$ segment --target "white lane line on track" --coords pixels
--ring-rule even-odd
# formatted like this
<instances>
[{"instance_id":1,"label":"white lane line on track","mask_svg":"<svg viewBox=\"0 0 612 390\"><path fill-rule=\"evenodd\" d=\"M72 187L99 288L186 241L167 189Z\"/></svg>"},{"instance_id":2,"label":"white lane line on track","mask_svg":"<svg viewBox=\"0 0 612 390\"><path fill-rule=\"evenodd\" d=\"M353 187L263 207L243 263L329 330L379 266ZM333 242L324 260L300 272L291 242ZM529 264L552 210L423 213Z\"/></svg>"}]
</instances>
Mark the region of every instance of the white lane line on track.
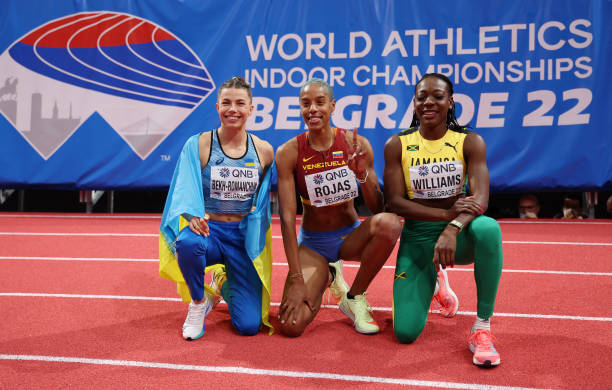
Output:
<instances>
[{"instance_id":1,"label":"white lane line on track","mask_svg":"<svg viewBox=\"0 0 612 390\"><path fill-rule=\"evenodd\" d=\"M161 220L161 215L58 215L36 214L8 214L0 213L0 218L48 218L71 219L154 219Z\"/></svg>"},{"instance_id":2,"label":"white lane line on track","mask_svg":"<svg viewBox=\"0 0 612 390\"><path fill-rule=\"evenodd\" d=\"M566 220L562 221L533 221L533 220L522 222L524 221L510 221L498 220L497 222L501 224L523 224L527 225L536 224L549 224L572 225L612 225L612 222L608 221L595 221L591 220L587 221L570 221Z\"/></svg>"},{"instance_id":3,"label":"white lane line on track","mask_svg":"<svg viewBox=\"0 0 612 390\"><path fill-rule=\"evenodd\" d=\"M540 241L502 241L503 244L525 244L548 245L574 245L595 246L612 246L612 243L585 242L572 242Z\"/></svg>"},{"instance_id":4,"label":"white lane line on track","mask_svg":"<svg viewBox=\"0 0 612 390\"><path fill-rule=\"evenodd\" d=\"M137 296L106 295L92 294L69 294L35 293L13 293L8 292L4 293L0 293L0 296L30 297L53 298L65 298L88 299L103 299L126 300L134 300L157 301L182 301L181 298L163 297Z\"/></svg>"},{"instance_id":5,"label":"white lane line on track","mask_svg":"<svg viewBox=\"0 0 612 390\"><path fill-rule=\"evenodd\" d=\"M94 261L111 262L115 261L124 262L145 262L156 263L160 260L152 258L108 258L86 257L48 257L26 256L0 256L0 260L51 261ZM537 270L526 270L504 269L501 272L508 273L523 273L542 274L565 275L601 276L612 276L612 273L606 272L593 272L571 271ZM449 268L448 271L469 272L473 272L473 268ZM353 268L358 268L360 264L346 263L342 267ZM273 266L282 266L286 267L288 263L274 262ZM381 268L395 270L395 266L388 265Z\"/></svg>"},{"instance_id":6,"label":"white lane line on track","mask_svg":"<svg viewBox=\"0 0 612 390\"><path fill-rule=\"evenodd\" d=\"M158 237L160 234L144 233L76 233L68 232L70 233L62 232L0 232L0 236L4 235L9 236L74 236L89 236L94 237L99 236L104 237L108 236L113 237Z\"/></svg>"},{"instance_id":7,"label":"white lane line on track","mask_svg":"<svg viewBox=\"0 0 612 390\"><path fill-rule=\"evenodd\" d=\"M86 215L82 214L61 214L52 215L46 214L34 214L24 213L22 214L0 213L0 218L49 218L72 219L154 219L161 220L161 214L157 215L124 215L120 214L108 215L102 215L90 214ZM612 221L601 221L595 220L581 221L561 220L557 221L547 220L540 220L536 221L532 220L525 221L517 220L497 220L498 223L503 224L520 224L529 225L538 224L571 225L612 225ZM271 220L280 220L279 215L272 215ZM301 216L297 215L296 221L301 221ZM367 219L365 217L358 218L361 220Z\"/></svg>"},{"instance_id":8,"label":"white lane line on track","mask_svg":"<svg viewBox=\"0 0 612 390\"><path fill-rule=\"evenodd\" d=\"M94 237L98 236L103 237L158 237L160 234L152 233L88 233L66 232L0 232L0 236L89 236ZM600 242L574 242L540 241L502 241L503 244L522 244L545 245L565 245L588 246L612 246L612 243ZM282 236L274 235L272 239L282 239Z\"/></svg>"},{"instance_id":9,"label":"white lane line on track","mask_svg":"<svg viewBox=\"0 0 612 390\"><path fill-rule=\"evenodd\" d=\"M83 294L63 294L41 293L32 293L2 292L0 297L26 297L49 298L91 299L135 300L150 301L167 301L180 302L181 298L161 297L135 296L105 295ZM496 312L493 316L506 317L544 319L557 319L566 320L589 321L612 322L612 317L596 317L546 314L512 313L500 313ZM392 307L372 307L373 311L392 312ZM477 312L458 311L457 315L475 316ZM340 310L337 305L321 305L321 307ZM279 306L280 302L271 302L270 306ZM226 304L222 300L221 304Z\"/></svg>"},{"instance_id":10,"label":"white lane line on track","mask_svg":"<svg viewBox=\"0 0 612 390\"><path fill-rule=\"evenodd\" d=\"M502 273L524 273L543 274L566 275L574 275L597 276L612 276L612 273L608 272L593 272L571 271L538 270L526 270L506 269L502 269ZM473 267L467 268L447 268L447 271L452 272L473 272ZM342 267L355 268L359 268L359 264L348 263L344 263ZM278 263L274 262L273 265L283 266L287 266L287 263ZM383 266L383 268L388 269L395 269L395 266Z\"/></svg>"},{"instance_id":11,"label":"white lane line on track","mask_svg":"<svg viewBox=\"0 0 612 390\"><path fill-rule=\"evenodd\" d=\"M0 256L0 260L30 260L53 261L109 261L132 262L154 262L156 263L160 260L149 258L108 258L86 257L47 257L25 256Z\"/></svg>"},{"instance_id":12,"label":"white lane line on track","mask_svg":"<svg viewBox=\"0 0 612 390\"><path fill-rule=\"evenodd\" d=\"M379 377L318 372L277 370L250 368L238 366L215 366L191 365L167 363L124 360L100 359L72 357L29 355L16 355L0 354L0 359L18 361L40 361L52 363L69 363L131 367L208 372L280 377L312 379L320 379L381 384L394 384L399 385L454 389L497 390L536 390L532 388L465 383L433 381L398 378Z\"/></svg>"},{"instance_id":13,"label":"white lane line on track","mask_svg":"<svg viewBox=\"0 0 612 390\"><path fill-rule=\"evenodd\" d=\"M0 218L45 218L68 219L150 219L161 220L161 215L101 215L58 215L36 214L12 214L0 213ZM271 219L274 220L280 220L280 216L272 216ZM300 216L296 217L296 222L302 221ZM359 218L363 220L365 218Z\"/></svg>"}]
</instances>

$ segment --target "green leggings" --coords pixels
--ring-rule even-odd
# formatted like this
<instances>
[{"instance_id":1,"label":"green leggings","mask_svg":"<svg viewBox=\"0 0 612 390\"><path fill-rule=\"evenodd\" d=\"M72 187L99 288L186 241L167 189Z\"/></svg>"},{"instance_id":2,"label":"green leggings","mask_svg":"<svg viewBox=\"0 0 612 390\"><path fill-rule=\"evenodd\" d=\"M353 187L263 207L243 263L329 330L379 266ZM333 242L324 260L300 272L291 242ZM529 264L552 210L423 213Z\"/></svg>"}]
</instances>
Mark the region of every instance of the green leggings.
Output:
<instances>
[{"instance_id":1,"label":"green leggings","mask_svg":"<svg viewBox=\"0 0 612 390\"><path fill-rule=\"evenodd\" d=\"M406 220L402 231L393 288L393 322L395 336L403 343L411 343L419 336L425 325L436 282L437 274L433 260L434 247L439 236L448 223ZM478 216L457 237L457 245L454 263L462 265L474 263L474 273L477 291L477 315L484 320L492 316L503 263L501 231L499 225L494 219L484 216Z\"/></svg>"}]
</instances>

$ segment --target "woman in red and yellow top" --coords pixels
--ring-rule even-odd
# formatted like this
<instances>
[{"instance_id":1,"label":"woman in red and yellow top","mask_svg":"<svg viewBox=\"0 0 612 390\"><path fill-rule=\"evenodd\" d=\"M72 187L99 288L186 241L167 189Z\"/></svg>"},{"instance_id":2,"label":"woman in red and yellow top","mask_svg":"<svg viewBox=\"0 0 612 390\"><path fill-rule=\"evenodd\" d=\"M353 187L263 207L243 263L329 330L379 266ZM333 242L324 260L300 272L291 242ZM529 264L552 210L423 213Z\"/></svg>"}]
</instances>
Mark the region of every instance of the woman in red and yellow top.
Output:
<instances>
[{"instance_id":1,"label":"woman in red and yellow top","mask_svg":"<svg viewBox=\"0 0 612 390\"><path fill-rule=\"evenodd\" d=\"M427 74L415 85L414 116L412 127L390 138L385 147L384 188L389 210L405 218L398 254L393 291L394 332L401 343L409 343L415 340L424 328L432 296L436 294L436 288L448 290L447 282L440 281L437 288L437 268L473 263L477 290L477 316L469 340L470 349L474 352L473 363L480 366L494 366L500 364L500 358L491 341L490 323L502 268L502 245L500 228L496 221L483 215L489 200L489 173L486 161L486 146L481 136L459 125L455 117L452 82L442 74ZM469 192L465 191L469 183Z\"/></svg>"},{"instance_id":2,"label":"woman in red and yellow top","mask_svg":"<svg viewBox=\"0 0 612 390\"><path fill-rule=\"evenodd\" d=\"M332 89L323 79L311 79L303 85L300 91L301 114L308 128L307 132L289 140L278 149L276 157L282 236L289 269L280 308L281 332L289 336L300 336L318 312L324 292L328 286L335 297L340 299L339 308L353 320L356 330L361 333L376 333L380 329L372 317L364 295L366 289L393 249L401 229L401 221L396 215L382 212L384 208L383 196L373 166L373 151L367 139L358 135L356 129L352 132L332 127L330 121L335 105ZM362 262L351 289L342 278L342 263L339 259ZM354 199L358 194L357 180L360 184L367 208L375 215L360 223L354 205ZM295 233L297 206L296 189L300 196L304 207L299 237Z\"/></svg>"}]
</instances>

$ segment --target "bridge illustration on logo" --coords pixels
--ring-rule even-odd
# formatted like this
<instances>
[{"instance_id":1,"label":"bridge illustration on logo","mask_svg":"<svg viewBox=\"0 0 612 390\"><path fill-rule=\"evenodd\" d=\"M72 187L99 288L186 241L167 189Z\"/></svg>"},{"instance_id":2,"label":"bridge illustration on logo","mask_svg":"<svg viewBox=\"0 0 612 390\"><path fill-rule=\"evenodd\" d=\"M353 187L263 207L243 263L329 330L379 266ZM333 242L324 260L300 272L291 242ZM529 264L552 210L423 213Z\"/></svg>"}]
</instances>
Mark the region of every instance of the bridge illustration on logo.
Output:
<instances>
[{"instance_id":1,"label":"bridge illustration on logo","mask_svg":"<svg viewBox=\"0 0 612 390\"><path fill-rule=\"evenodd\" d=\"M0 112L45 160L52 156L89 117L96 112L112 127L143 161L216 87L208 71L193 51L170 32L144 19L129 14L103 11L73 14L49 22L31 31L8 47L0 56Z\"/></svg>"}]
</instances>

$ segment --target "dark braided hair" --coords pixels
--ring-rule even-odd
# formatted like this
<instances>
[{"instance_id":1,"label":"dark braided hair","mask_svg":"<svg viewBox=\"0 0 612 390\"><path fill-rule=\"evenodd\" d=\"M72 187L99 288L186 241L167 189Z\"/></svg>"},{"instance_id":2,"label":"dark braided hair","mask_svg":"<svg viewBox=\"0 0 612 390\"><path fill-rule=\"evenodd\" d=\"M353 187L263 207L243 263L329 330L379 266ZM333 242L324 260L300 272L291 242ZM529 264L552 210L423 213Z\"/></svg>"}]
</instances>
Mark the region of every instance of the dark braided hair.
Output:
<instances>
[{"instance_id":1,"label":"dark braided hair","mask_svg":"<svg viewBox=\"0 0 612 390\"><path fill-rule=\"evenodd\" d=\"M240 76L235 76L224 82L219 88L218 91L217 101L223 89L233 88L238 89L242 89L246 90L250 100L252 101L252 93L250 85Z\"/></svg>"},{"instance_id":2,"label":"dark braided hair","mask_svg":"<svg viewBox=\"0 0 612 390\"><path fill-rule=\"evenodd\" d=\"M415 86L415 96L417 86L425 79L430 77L434 77L439 79L443 81L447 84L449 95L452 97L454 93L453 85L449 78L445 75L438 73L428 73L423 76L417 83ZM449 109L447 113L446 123L448 128L454 130L460 130L466 127L470 127L469 125L463 126L459 125L456 118L455 109L454 103ZM417 127L420 125L420 121L419 121L415 112L413 116L410 128Z\"/></svg>"}]
</instances>

